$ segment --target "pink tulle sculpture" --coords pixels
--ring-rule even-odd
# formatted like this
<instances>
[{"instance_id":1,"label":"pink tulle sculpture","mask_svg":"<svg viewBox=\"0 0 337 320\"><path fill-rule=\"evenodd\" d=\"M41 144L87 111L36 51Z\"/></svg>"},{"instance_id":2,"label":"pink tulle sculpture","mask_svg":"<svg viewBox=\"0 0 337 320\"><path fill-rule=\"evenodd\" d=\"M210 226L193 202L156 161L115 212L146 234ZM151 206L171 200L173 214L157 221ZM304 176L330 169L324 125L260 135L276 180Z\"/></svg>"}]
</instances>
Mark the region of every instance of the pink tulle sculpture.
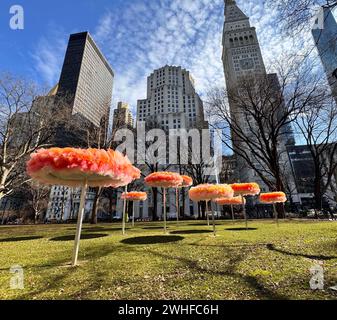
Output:
<instances>
[{"instance_id":1,"label":"pink tulle sculpture","mask_svg":"<svg viewBox=\"0 0 337 320\"><path fill-rule=\"evenodd\" d=\"M220 198L228 198L233 197L234 192L233 191L233 190L229 185L225 184L221 184L217 185L213 184L204 184L193 187L189 190L189 196L191 200L196 202L203 201L209 201L214 200Z\"/></svg>"},{"instance_id":2,"label":"pink tulle sculpture","mask_svg":"<svg viewBox=\"0 0 337 320\"><path fill-rule=\"evenodd\" d=\"M191 177L184 175L180 176L182 177L183 181L181 185L178 187L186 188L192 186L193 182L193 179Z\"/></svg>"},{"instance_id":3,"label":"pink tulle sculpture","mask_svg":"<svg viewBox=\"0 0 337 320\"><path fill-rule=\"evenodd\" d=\"M147 200L147 193L145 192L126 192L128 193L123 193L121 197L122 200L133 201L143 201Z\"/></svg>"},{"instance_id":4,"label":"pink tulle sculpture","mask_svg":"<svg viewBox=\"0 0 337 320\"><path fill-rule=\"evenodd\" d=\"M277 203L285 203L287 200L286 194L283 192L271 192L269 193L261 193L260 196L259 201L262 203L270 204Z\"/></svg>"},{"instance_id":5,"label":"pink tulle sculpture","mask_svg":"<svg viewBox=\"0 0 337 320\"><path fill-rule=\"evenodd\" d=\"M89 186L96 187L119 187L127 185L136 179L140 178L140 171L132 165L128 158L117 151L110 150L92 149L58 148L52 148L50 149L41 149L32 154L30 159L27 164L27 171L30 176L36 180L44 184L57 185L62 185L71 187L75 187L81 185L84 179L87 179Z\"/></svg>"},{"instance_id":6,"label":"pink tulle sculpture","mask_svg":"<svg viewBox=\"0 0 337 320\"><path fill-rule=\"evenodd\" d=\"M257 195L260 193L260 188L258 184L256 183L234 183L236 184L232 184L231 186L234 191L235 195L247 196L250 195L252 196Z\"/></svg>"},{"instance_id":7,"label":"pink tulle sculpture","mask_svg":"<svg viewBox=\"0 0 337 320\"><path fill-rule=\"evenodd\" d=\"M183 182L183 178L177 173L171 172L156 172L151 174L145 178L145 182L148 186L153 187L172 188L180 186Z\"/></svg>"},{"instance_id":8,"label":"pink tulle sculpture","mask_svg":"<svg viewBox=\"0 0 337 320\"><path fill-rule=\"evenodd\" d=\"M226 198L224 198L216 199L215 202L220 205L240 205L245 204L245 199L240 196L236 196L238 197Z\"/></svg>"}]
</instances>

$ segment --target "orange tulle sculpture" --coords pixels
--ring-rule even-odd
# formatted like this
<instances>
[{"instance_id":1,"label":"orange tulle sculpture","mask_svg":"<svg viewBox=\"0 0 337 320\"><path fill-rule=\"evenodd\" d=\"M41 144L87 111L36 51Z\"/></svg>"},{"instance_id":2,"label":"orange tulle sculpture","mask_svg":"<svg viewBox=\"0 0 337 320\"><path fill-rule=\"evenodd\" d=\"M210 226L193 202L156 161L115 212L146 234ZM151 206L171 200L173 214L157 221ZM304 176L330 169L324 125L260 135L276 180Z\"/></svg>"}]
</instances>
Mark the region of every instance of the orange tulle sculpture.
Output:
<instances>
[{"instance_id":1,"label":"orange tulle sculpture","mask_svg":"<svg viewBox=\"0 0 337 320\"><path fill-rule=\"evenodd\" d=\"M195 202L206 201L206 212L207 210L209 201L214 201L220 198L231 198L234 194L233 189L229 185L225 184L202 184L195 187L192 187L189 191L189 196L191 200ZM214 214L213 210L211 210L213 226L213 231L214 237L216 234L215 221ZM209 224L208 213L207 214L207 220Z\"/></svg>"},{"instance_id":2,"label":"orange tulle sculpture","mask_svg":"<svg viewBox=\"0 0 337 320\"><path fill-rule=\"evenodd\" d=\"M184 175L180 176L182 177L183 181L181 185L179 186L185 188L192 186L193 182L193 179L191 177Z\"/></svg>"},{"instance_id":3,"label":"orange tulle sculpture","mask_svg":"<svg viewBox=\"0 0 337 320\"><path fill-rule=\"evenodd\" d=\"M269 193L261 193L259 199L260 202L263 203L269 204L278 203L285 203L287 200L286 194L283 192L271 192Z\"/></svg>"},{"instance_id":4,"label":"orange tulle sculpture","mask_svg":"<svg viewBox=\"0 0 337 320\"><path fill-rule=\"evenodd\" d=\"M124 186L136 179L140 179L140 171L132 165L128 158L117 151L110 150L92 149L58 148L53 148L49 149L41 149L31 155L31 159L27 162L27 172L32 178L44 184L55 185L60 185L72 187L77 187L83 184L83 180L87 180L89 186L94 187L119 187Z\"/></svg>"},{"instance_id":5,"label":"orange tulle sculpture","mask_svg":"<svg viewBox=\"0 0 337 320\"><path fill-rule=\"evenodd\" d=\"M123 193L121 197L122 200L135 201L143 201L147 200L147 193L145 192L136 192L135 191L131 192Z\"/></svg>"},{"instance_id":6,"label":"orange tulle sculpture","mask_svg":"<svg viewBox=\"0 0 337 320\"><path fill-rule=\"evenodd\" d=\"M245 199L240 196L235 197L229 198L224 198L216 199L215 202L220 205L241 205L245 204Z\"/></svg>"},{"instance_id":7,"label":"orange tulle sculpture","mask_svg":"<svg viewBox=\"0 0 337 320\"><path fill-rule=\"evenodd\" d=\"M144 179L145 182L148 186L153 187L170 188L177 187L183 183L183 178L178 173L170 172L156 172L151 174Z\"/></svg>"},{"instance_id":8,"label":"orange tulle sculpture","mask_svg":"<svg viewBox=\"0 0 337 320\"><path fill-rule=\"evenodd\" d=\"M140 171L132 165L128 158L116 151L111 150L89 149L63 148L52 148L48 149L41 149L32 154L30 159L27 163L27 173L35 180L43 184L56 185L61 185L71 187L81 187L81 193L80 202L72 261L73 266L77 265L80 237L84 212L86 192L88 187L115 187L126 186L134 180L140 178Z\"/></svg>"},{"instance_id":9,"label":"orange tulle sculpture","mask_svg":"<svg viewBox=\"0 0 337 320\"><path fill-rule=\"evenodd\" d=\"M233 191L233 190L229 185L225 184L203 184L195 187L192 187L189 191L189 196L191 200L196 202L205 201L212 201L216 199L223 198L228 198L233 197L234 192Z\"/></svg>"},{"instance_id":10,"label":"orange tulle sculpture","mask_svg":"<svg viewBox=\"0 0 337 320\"><path fill-rule=\"evenodd\" d=\"M235 219L234 210L234 206L237 205L245 205L246 203L246 201L244 197L240 196L236 196L236 197L227 198L223 198L217 199L214 201L219 205L230 205L231 209L232 220L234 224Z\"/></svg>"},{"instance_id":11,"label":"orange tulle sculpture","mask_svg":"<svg viewBox=\"0 0 337 320\"><path fill-rule=\"evenodd\" d=\"M193 183L193 179L190 177L186 175L181 175L181 176L183 180L181 184L177 187L176 188L176 205L177 213L176 217L177 219L177 223L179 223L180 208L179 189L191 187Z\"/></svg>"},{"instance_id":12,"label":"orange tulle sculpture","mask_svg":"<svg viewBox=\"0 0 337 320\"><path fill-rule=\"evenodd\" d=\"M231 185L231 186L236 196L241 196L242 200L242 204L243 212L245 220L246 230L248 230L248 222L245 205L244 196L255 196L259 194L260 192L260 188L258 184L256 183L235 183Z\"/></svg>"},{"instance_id":13,"label":"orange tulle sculpture","mask_svg":"<svg viewBox=\"0 0 337 320\"><path fill-rule=\"evenodd\" d=\"M162 188L163 190L163 213L164 227L164 231L165 235L167 233L166 212L166 189L169 188L177 188L183 183L183 179L181 175L177 173L173 172L156 172L151 174L144 179L145 183L150 187L155 188Z\"/></svg>"},{"instance_id":14,"label":"orange tulle sculpture","mask_svg":"<svg viewBox=\"0 0 337 320\"><path fill-rule=\"evenodd\" d=\"M132 227L134 227L135 223L135 202L142 201L146 201L147 199L147 193L145 192L131 191L133 192L124 192L121 197L121 199L127 201L131 201L133 202L133 206L132 211L133 211L132 218ZM124 236L125 233L125 223L126 215L124 210L123 215L122 232Z\"/></svg>"},{"instance_id":15,"label":"orange tulle sculpture","mask_svg":"<svg viewBox=\"0 0 337 320\"><path fill-rule=\"evenodd\" d=\"M276 221L278 227L279 225L278 214L275 203L285 203L287 200L286 194L283 192L271 192L269 193L261 193L259 199L260 202L263 203L268 204L272 204L273 206L274 218Z\"/></svg>"},{"instance_id":16,"label":"orange tulle sculpture","mask_svg":"<svg viewBox=\"0 0 337 320\"><path fill-rule=\"evenodd\" d=\"M258 195L260 192L260 188L258 184L256 183L236 183L231 185L232 189L234 190L234 194L237 195L245 196L252 195L250 196Z\"/></svg>"}]
</instances>

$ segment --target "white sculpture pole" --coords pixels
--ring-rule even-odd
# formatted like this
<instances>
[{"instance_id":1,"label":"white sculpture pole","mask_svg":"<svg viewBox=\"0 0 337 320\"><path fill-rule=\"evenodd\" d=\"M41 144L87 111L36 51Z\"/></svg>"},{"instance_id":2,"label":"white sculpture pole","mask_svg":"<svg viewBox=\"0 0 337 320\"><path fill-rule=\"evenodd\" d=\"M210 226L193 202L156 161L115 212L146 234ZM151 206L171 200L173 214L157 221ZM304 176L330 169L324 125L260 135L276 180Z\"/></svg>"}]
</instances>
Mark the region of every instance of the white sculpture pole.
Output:
<instances>
[{"instance_id":1,"label":"white sculpture pole","mask_svg":"<svg viewBox=\"0 0 337 320\"><path fill-rule=\"evenodd\" d=\"M77 264L79 248L80 239L82 226L84 213L85 209L85 201L87 186L87 180L85 180L82 187L81 193L79 210L77 219L77 223L75 239L72 261L72 266L76 266Z\"/></svg>"}]
</instances>

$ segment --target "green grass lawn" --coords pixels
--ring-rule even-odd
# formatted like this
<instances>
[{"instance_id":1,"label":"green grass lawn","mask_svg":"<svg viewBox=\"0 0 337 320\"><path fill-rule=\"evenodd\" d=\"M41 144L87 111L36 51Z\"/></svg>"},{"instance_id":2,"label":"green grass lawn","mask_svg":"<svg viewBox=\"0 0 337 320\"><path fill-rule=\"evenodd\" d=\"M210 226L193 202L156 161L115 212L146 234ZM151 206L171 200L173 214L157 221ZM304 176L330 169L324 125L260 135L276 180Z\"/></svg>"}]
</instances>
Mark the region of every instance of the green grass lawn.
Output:
<instances>
[{"instance_id":1,"label":"green grass lawn","mask_svg":"<svg viewBox=\"0 0 337 320\"><path fill-rule=\"evenodd\" d=\"M328 287L337 285L337 222L295 221L281 221L279 229L272 221L250 221L250 231L242 230L244 222L217 221L217 237L212 237L211 228L203 222L188 221L179 223L169 222L170 234L164 235L160 223L138 223L134 229L127 229L127 236L122 236L119 224L84 225L79 256L80 266L73 268L69 266L72 254L75 225L52 225L0 227L0 299L337 299L337 294ZM320 261L322 262L325 272L325 291L314 291L310 289L309 282L311 275L309 269ZM12 265L21 265L24 269L24 290L11 290L9 285L12 274L8 271Z\"/></svg>"}]
</instances>

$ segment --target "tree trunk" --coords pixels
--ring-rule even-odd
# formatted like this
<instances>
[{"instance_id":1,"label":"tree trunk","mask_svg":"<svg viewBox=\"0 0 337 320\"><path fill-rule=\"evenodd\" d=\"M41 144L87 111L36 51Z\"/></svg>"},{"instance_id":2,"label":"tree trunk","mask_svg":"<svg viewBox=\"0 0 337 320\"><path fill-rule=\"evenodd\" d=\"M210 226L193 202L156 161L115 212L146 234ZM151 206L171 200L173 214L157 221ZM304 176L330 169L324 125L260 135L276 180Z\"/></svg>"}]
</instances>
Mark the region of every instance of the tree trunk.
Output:
<instances>
[{"instance_id":1,"label":"tree trunk","mask_svg":"<svg viewBox=\"0 0 337 320\"><path fill-rule=\"evenodd\" d=\"M206 207L206 203L205 201L201 201L201 218L204 219L206 218L206 212L207 208Z\"/></svg>"},{"instance_id":2,"label":"tree trunk","mask_svg":"<svg viewBox=\"0 0 337 320\"><path fill-rule=\"evenodd\" d=\"M323 196L322 191L321 178L320 180L321 173L319 169L315 169L314 189L315 210L322 210L322 204Z\"/></svg>"},{"instance_id":3,"label":"tree trunk","mask_svg":"<svg viewBox=\"0 0 337 320\"><path fill-rule=\"evenodd\" d=\"M97 219L98 203L99 201L101 188L96 188L95 191L95 195L93 205L91 219L90 223L93 224L97 224Z\"/></svg>"},{"instance_id":4,"label":"tree trunk","mask_svg":"<svg viewBox=\"0 0 337 320\"><path fill-rule=\"evenodd\" d=\"M276 191L286 192L281 174L281 172L278 166L275 169L276 183ZM280 218L284 218L285 220L285 209L284 204L280 203L276 204L276 211L279 219Z\"/></svg>"}]
</instances>

